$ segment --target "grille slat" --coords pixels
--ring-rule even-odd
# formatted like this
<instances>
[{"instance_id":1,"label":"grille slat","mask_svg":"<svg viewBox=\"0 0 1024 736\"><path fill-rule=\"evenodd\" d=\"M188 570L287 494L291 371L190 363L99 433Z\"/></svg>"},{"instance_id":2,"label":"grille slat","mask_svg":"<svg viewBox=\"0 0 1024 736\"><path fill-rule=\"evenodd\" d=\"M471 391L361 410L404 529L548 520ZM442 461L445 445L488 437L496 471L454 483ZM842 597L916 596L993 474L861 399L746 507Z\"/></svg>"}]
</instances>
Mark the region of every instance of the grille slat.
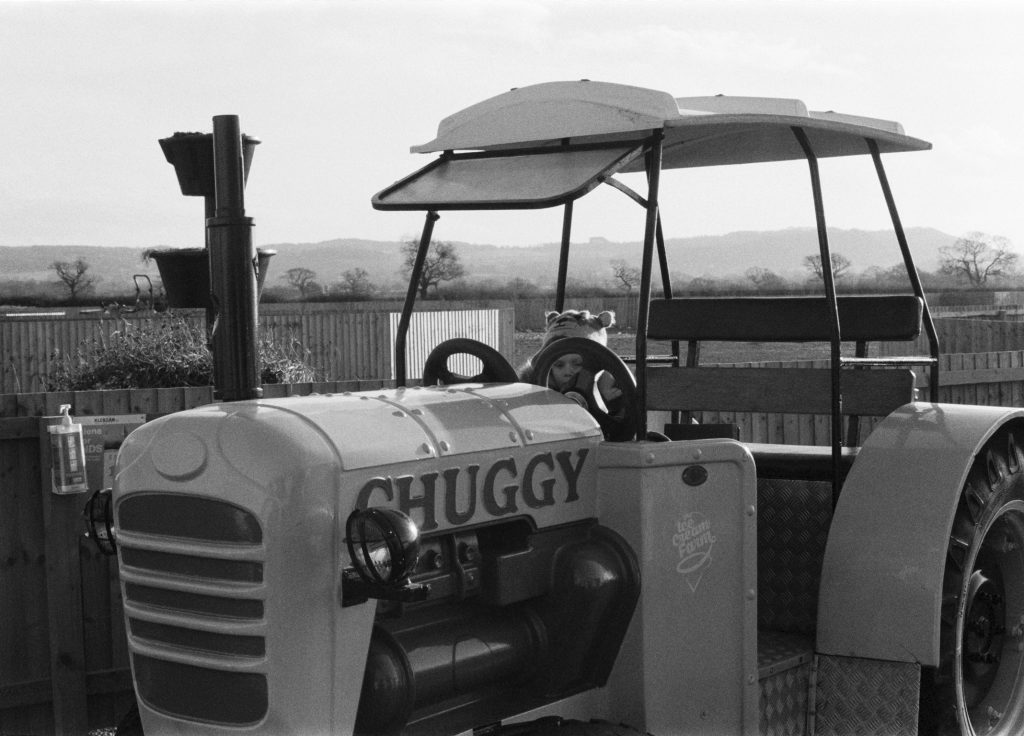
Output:
<instances>
[{"instance_id":1,"label":"grille slat","mask_svg":"<svg viewBox=\"0 0 1024 736\"><path fill-rule=\"evenodd\" d=\"M261 562L221 559L126 547L121 545L121 562L125 565L155 572L189 577L245 583L259 583L263 581L263 566Z\"/></svg>"},{"instance_id":2,"label":"grille slat","mask_svg":"<svg viewBox=\"0 0 1024 736\"><path fill-rule=\"evenodd\" d=\"M204 631L134 618L130 618L129 622L132 635L149 641L174 647L212 653L252 657L263 657L265 653L265 639L260 636L238 635Z\"/></svg>"},{"instance_id":3,"label":"grille slat","mask_svg":"<svg viewBox=\"0 0 1024 736\"><path fill-rule=\"evenodd\" d=\"M196 614L236 619L257 620L262 619L264 612L264 604L262 600L254 599L230 598L142 585L135 583L127 583L125 587L126 598L138 604L164 609L183 611Z\"/></svg>"}]
</instances>

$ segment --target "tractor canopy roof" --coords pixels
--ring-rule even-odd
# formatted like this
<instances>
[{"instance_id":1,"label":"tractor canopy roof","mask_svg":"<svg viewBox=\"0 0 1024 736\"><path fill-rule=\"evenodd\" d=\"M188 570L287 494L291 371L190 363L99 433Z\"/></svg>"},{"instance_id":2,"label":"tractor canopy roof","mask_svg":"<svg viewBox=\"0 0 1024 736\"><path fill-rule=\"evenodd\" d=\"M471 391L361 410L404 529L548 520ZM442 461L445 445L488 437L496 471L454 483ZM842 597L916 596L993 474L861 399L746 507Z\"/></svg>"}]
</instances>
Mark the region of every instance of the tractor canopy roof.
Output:
<instances>
[{"instance_id":1,"label":"tractor canopy roof","mask_svg":"<svg viewBox=\"0 0 1024 736\"><path fill-rule=\"evenodd\" d=\"M373 199L374 208L390 210L516 209L555 206L580 197L617 172L643 171L645 143L656 133L662 136L660 169L666 169L805 159L808 154L793 128L800 129L815 158L870 154L869 140L883 153L930 149L930 143L906 135L898 122L831 112L810 111L797 99L717 96L677 98L658 90L585 80L573 82L550 82L511 90L461 110L441 121L435 139L410 149L414 152L443 154L431 164L378 193Z\"/></svg>"}]
</instances>

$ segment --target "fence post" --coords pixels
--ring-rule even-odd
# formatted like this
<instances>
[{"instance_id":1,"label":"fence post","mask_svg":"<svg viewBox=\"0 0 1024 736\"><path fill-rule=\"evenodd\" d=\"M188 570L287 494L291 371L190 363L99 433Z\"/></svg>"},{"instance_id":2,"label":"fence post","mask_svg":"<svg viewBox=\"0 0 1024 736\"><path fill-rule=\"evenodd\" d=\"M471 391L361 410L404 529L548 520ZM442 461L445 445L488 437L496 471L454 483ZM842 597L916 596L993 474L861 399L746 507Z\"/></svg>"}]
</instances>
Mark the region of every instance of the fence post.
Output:
<instances>
[{"instance_id":1,"label":"fence post","mask_svg":"<svg viewBox=\"0 0 1024 736\"><path fill-rule=\"evenodd\" d=\"M40 458L40 488L43 495L43 515L45 534L45 564L54 727L55 736L85 735L88 729L88 710L87 703L79 539L83 498L82 494L60 495L52 493L51 469L52 461L48 426L57 422L58 417L42 417L39 428Z\"/></svg>"}]
</instances>

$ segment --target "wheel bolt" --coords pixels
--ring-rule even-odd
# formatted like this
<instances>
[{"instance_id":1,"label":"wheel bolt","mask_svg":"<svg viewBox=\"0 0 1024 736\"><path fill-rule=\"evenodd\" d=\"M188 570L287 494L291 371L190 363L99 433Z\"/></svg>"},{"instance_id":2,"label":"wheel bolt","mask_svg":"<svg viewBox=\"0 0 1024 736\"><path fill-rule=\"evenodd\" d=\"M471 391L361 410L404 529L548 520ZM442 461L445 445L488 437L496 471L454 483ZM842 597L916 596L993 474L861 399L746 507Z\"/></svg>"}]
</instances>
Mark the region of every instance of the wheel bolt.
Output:
<instances>
[{"instance_id":1,"label":"wheel bolt","mask_svg":"<svg viewBox=\"0 0 1024 736\"><path fill-rule=\"evenodd\" d=\"M989 706L987 712L988 719L988 723L989 727L994 727L1001 719L1003 715L1002 713L996 710L991 706Z\"/></svg>"}]
</instances>

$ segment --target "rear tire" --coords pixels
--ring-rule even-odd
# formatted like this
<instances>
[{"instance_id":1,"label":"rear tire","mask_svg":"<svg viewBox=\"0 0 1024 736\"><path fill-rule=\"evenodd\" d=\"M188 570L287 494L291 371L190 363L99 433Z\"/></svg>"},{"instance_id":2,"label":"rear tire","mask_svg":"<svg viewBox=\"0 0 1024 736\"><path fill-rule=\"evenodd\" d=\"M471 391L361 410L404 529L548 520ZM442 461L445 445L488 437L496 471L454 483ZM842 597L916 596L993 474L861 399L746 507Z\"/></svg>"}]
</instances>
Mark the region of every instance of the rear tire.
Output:
<instances>
[{"instance_id":1,"label":"rear tire","mask_svg":"<svg viewBox=\"0 0 1024 736\"><path fill-rule=\"evenodd\" d=\"M138 704L134 703L121 719L116 728L115 736L144 736Z\"/></svg>"},{"instance_id":2,"label":"rear tire","mask_svg":"<svg viewBox=\"0 0 1024 736\"><path fill-rule=\"evenodd\" d=\"M629 726L598 720L584 721L563 719L558 717L546 717L532 721L507 725L483 732L488 736L652 736Z\"/></svg>"},{"instance_id":3,"label":"rear tire","mask_svg":"<svg viewBox=\"0 0 1024 736\"><path fill-rule=\"evenodd\" d=\"M945 561L940 638L940 663L937 669L922 671L921 734L980 736L1016 736L1024 731L1024 566L1024 428L1012 424L999 429L975 457L958 504Z\"/></svg>"}]
</instances>

